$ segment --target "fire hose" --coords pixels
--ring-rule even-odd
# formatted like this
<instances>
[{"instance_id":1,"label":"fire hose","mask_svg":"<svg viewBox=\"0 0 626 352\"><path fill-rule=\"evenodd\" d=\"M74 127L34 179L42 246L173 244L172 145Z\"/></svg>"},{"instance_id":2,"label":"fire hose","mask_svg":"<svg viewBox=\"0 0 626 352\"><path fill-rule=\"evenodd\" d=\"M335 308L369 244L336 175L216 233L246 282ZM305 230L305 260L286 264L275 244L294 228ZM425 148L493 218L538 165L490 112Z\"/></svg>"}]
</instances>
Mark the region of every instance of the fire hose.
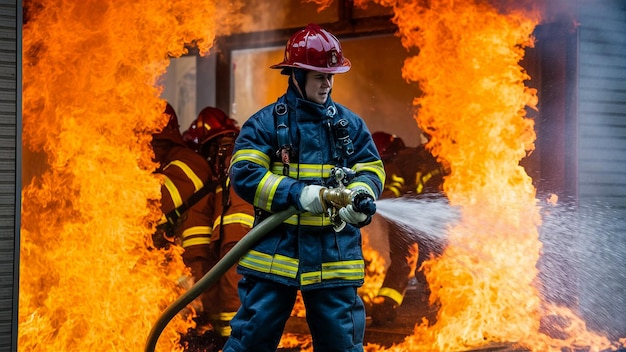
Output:
<instances>
[{"instance_id":1,"label":"fire hose","mask_svg":"<svg viewBox=\"0 0 626 352\"><path fill-rule=\"evenodd\" d=\"M218 280L258 241L274 228L290 217L298 213L297 209L292 206L287 209L273 214L255 226L208 272L164 311L151 330L146 343L145 352L154 352L159 337L171 319L203 292ZM355 210L371 216L375 213L376 207L373 197L365 191L358 190L354 191L341 187L336 188L324 189L320 192L320 196L325 202L336 231L340 231L345 225L338 215L338 209L352 204Z\"/></svg>"}]
</instances>

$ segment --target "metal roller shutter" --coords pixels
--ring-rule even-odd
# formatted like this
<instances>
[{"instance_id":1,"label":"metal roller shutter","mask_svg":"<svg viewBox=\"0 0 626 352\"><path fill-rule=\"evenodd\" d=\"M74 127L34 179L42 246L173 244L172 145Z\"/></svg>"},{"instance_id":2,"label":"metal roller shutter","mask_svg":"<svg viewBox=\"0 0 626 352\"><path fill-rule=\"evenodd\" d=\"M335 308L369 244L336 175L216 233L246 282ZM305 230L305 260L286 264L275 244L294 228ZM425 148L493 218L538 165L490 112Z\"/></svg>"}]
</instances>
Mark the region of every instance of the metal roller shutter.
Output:
<instances>
[{"instance_id":1,"label":"metal roller shutter","mask_svg":"<svg viewBox=\"0 0 626 352\"><path fill-rule=\"evenodd\" d=\"M21 85L20 72L18 68L18 7L15 1L0 1L0 351L9 351L14 349L15 339L13 322L16 316L15 301L17 291L16 230L16 212L19 196L16 192L16 185L18 177L16 157L18 141L17 136L17 125L19 111L18 106L18 81Z\"/></svg>"},{"instance_id":2,"label":"metal roller shutter","mask_svg":"<svg viewBox=\"0 0 626 352\"><path fill-rule=\"evenodd\" d=\"M578 201L581 214L580 223L580 300L581 310L589 326L606 332L616 337L626 336L626 247L626 2L619 0L605 0L593 2L583 2L579 10L578 113L577 125Z\"/></svg>"}]
</instances>

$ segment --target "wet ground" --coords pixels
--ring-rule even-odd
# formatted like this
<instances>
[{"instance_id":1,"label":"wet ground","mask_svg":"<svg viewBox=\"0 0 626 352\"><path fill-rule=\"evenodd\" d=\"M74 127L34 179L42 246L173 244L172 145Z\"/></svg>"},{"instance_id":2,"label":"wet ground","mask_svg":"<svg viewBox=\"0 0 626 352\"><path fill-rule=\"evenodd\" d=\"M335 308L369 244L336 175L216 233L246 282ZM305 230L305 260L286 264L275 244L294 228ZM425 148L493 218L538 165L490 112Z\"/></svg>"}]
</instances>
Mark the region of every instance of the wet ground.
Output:
<instances>
[{"instance_id":1,"label":"wet ground","mask_svg":"<svg viewBox=\"0 0 626 352\"><path fill-rule=\"evenodd\" d=\"M415 324L421 321L422 317L426 317L429 321L433 321L436 316L436 307L428 307L427 298L418 287L414 280L408 287L403 304L398 309L397 316L394 322L381 326L375 326L368 315L365 336L365 344L376 344L387 348L403 341L405 337L411 335ZM292 317L288 322L285 331L294 334L299 334L304 335L308 334L308 327L304 318L300 318ZM528 350L515 349L510 345L502 344L494 345L463 352L525 352ZM300 352L300 349L294 348L283 348L278 350L280 352Z\"/></svg>"},{"instance_id":2,"label":"wet ground","mask_svg":"<svg viewBox=\"0 0 626 352\"><path fill-rule=\"evenodd\" d=\"M397 316L394 322L381 326L375 326L368 315L365 336L365 344L375 344L387 348L402 342L405 337L412 334L414 326L424 317L431 321L435 321L437 307L428 307L427 298L414 279L408 286L403 304L398 308ZM189 345L185 352L218 352L219 338L210 334L199 337L188 337ZM309 337L309 331L305 318L290 317L284 332L298 336ZM512 344L494 344L475 349L455 352L528 352L530 350L517 348ZM301 348L279 348L277 352L301 352ZM567 349L560 352L589 352L589 349ZM626 352L625 348L615 352Z\"/></svg>"}]
</instances>

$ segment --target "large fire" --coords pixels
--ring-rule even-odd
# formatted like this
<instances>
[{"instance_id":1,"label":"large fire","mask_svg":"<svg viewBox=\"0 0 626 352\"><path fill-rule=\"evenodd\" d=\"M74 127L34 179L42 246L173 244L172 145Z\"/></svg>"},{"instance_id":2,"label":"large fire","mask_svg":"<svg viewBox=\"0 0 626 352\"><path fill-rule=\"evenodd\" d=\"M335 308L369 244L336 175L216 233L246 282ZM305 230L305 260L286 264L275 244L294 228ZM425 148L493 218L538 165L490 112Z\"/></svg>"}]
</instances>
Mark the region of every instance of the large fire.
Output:
<instances>
[{"instance_id":1,"label":"large fire","mask_svg":"<svg viewBox=\"0 0 626 352\"><path fill-rule=\"evenodd\" d=\"M438 301L440 306L435 323L430 326L426 323L416 325L413 336L389 350L452 351L465 350L495 343L511 343L535 351L560 350L564 347L587 347L595 351L615 347L604 337L587 331L584 322L567 309L552 306L541 301L537 286L537 263L542 245L539 240L538 227L541 221L532 181L518 162L533 148L535 137L532 120L525 117L525 107L536 108L537 98L535 91L526 87L524 81L531 79L519 65L524 53L524 48L533 45L533 30L540 20L539 11L516 1L517 8L497 8L486 1L472 0L461 1L433 0L429 1L380 1L381 4L394 6L396 22L404 47L419 48L419 54L406 60L403 69L404 79L419 82L423 95L415 99L417 124L433 137L428 145L434 154L450 163L451 175L445 180L444 189L451 203L461 209L462 221L448 232L448 247L440 258L425 263L425 272L432 291L431 302ZM542 319L556 314L568 322L563 329L565 338L557 339L542 332L540 327ZM500 0L499 4L509 5L515 3Z\"/></svg>"},{"instance_id":2,"label":"large fire","mask_svg":"<svg viewBox=\"0 0 626 352\"><path fill-rule=\"evenodd\" d=\"M217 17L215 1L115 1L95 0L75 1L25 0L25 23L23 33L23 113L24 169L33 177L24 181L22 213L18 343L20 351L142 351L151 327L167 305L181 294L177 281L185 272L179 253L148 250L149 239L159 215L160 183L152 174L154 167L150 145L151 134L167 123L158 79L165 71L171 57L181 57L192 44L204 56L213 44ZM177 350L178 331L186 331L189 323L178 317L161 336L158 351Z\"/></svg>"},{"instance_id":3,"label":"large fire","mask_svg":"<svg viewBox=\"0 0 626 352\"><path fill-rule=\"evenodd\" d=\"M533 121L526 117L525 108L536 108L537 100L536 91L525 86L524 81L531 79L519 64L524 55L524 48L534 44L532 34L541 19L539 9L531 6L540 2L463 0L354 0L355 6L366 6L370 3L393 7L399 36L407 49L418 48L419 54L405 60L402 74L406 80L419 82L422 94L413 101L418 108L415 117L420 128L433 136L427 145L435 155L449 163L452 174L445 180L444 189L451 203L461 209L461 222L448 232L446 249L441 257L424 263L426 276L432 290L431 303L437 301L440 306L435 322L424 322L415 326L413 335L388 351L460 351L501 343L511 344L535 351L558 351L570 347L581 347L596 351L617 348L606 337L587 331L584 322L568 309L542 302L537 285L537 264L542 246L538 232L541 219L532 180L519 163L534 147ZM565 320L559 339L547 335L541 328L542 321L555 315ZM309 0L325 7L333 1ZM379 346L369 345L367 351L387 350Z\"/></svg>"},{"instance_id":4,"label":"large fire","mask_svg":"<svg viewBox=\"0 0 626 352\"><path fill-rule=\"evenodd\" d=\"M219 29L227 28L222 12L238 7L239 1L193 0L189 1L35 0L25 1L23 118L24 162L32 177L24 182L22 214L18 344L20 351L142 351L151 327L165 308L184 290L176 282L185 272L179 253L148 250L149 238L158 217L159 182L152 174L150 135L165 123L158 79L165 72L169 57L180 57L189 45L195 45L202 55L208 52ZM534 147L533 121L525 117L524 108L537 105L536 93L523 84L530 78L519 65L525 47L533 45L532 32L541 19L531 7L497 8L481 0L354 0L356 7L373 3L393 7L402 43L408 48L419 48L419 55L407 59L402 74L407 80L420 82L423 95L415 99L417 123L433 137L429 145L435 154L449 163L452 171L444 186L451 203L462 210L462 221L449 231L447 249L440 258L425 263L433 299L441 306L435 322L416 324L413 335L391 349L368 344L367 351L463 351L495 343L513 343L523 348L540 351L582 346L595 351L614 347L606 338L587 331L583 321L567 309L542 303L536 285L538 260L541 247L537 229L541 221L534 188L519 162ZM160 351L180 350L178 335L192 324L178 316L167 326L156 348ZM539 329L543 318L556 315L570 322L562 339L551 338ZM332 0L310 0L326 7ZM297 343L310 349L310 338ZM382 274L372 268L377 284Z\"/></svg>"}]
</instances>

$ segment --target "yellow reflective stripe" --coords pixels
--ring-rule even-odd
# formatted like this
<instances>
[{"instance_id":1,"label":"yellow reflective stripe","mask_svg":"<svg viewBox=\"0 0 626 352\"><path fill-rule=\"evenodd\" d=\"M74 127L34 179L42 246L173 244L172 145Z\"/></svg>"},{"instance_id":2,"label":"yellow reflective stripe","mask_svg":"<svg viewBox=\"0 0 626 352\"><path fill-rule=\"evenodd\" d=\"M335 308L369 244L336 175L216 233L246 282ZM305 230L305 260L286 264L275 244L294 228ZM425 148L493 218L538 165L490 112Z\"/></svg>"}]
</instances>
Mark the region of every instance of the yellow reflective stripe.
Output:
<instances>
[{"instance_id":1,"label":"yellow reflective stripe","mask_svg":"<svg viewBox=\"0 0 626 352\"><path fill-rule=\"evenodd\" d=\"M378 296L382 296L387 297L391 299L397 303L399 305L401 305L403 300L403 294L394 289L386 287L381 287L378 293Z\"/></svg>"},{"instance_id":2,"label":"yellow reflective stripe","mask_svg":"<svg viewBox=\"0 0 626 352\"><path fill-rule=\"evenodd\" d=\"M167 217L166 218L165 214L162 214L159 220L158 221L157 225L162 225L168 222Z\"/></svg>"},{"instance_id":3,"label":"yellow reflective stripe","mask_svg":"<svg viewBox=\"0 0 626 352\"><path fill-rule=\"evenodd\" d=\"M404 186L405 182L404 178L400 176L393 174L391 177L391 182L390 184L394 185L396 187L401 188Z\"/></svg>"},{"instance_id":4,"label":"yellow reflective stripe","mask_svg":"<svg viewBox=\"0 0 626 352\"><path fill-rule=\"evenodd\" d=\"M322 270L318 271L303 273L301 275L301 284L303 286L321 282L323 280L337 279L350 280L357 280L364 279L364 260L354 260L352 261L343 261L326 263L322 263Z\"/></svg>"},{"instance_id":5,"label":"yellow reflective stripe","mask_svg":"<svg viewBox=\"0 0 626 352\"><path fill-rule=\"evenodd\" d=\"M184 239L191 236L198 235L211 235L212 233L212 228L209 226L195 226L184 230L182 234L183 239Z\"/></svg>"},{"instance_id":6,"label":"yellow reflective stripe","mask_svg":"<svg viewBox=\"0 0 626 352\"><path fill-rule=\"evenodd\" d=\"M212 242L211 241L210 237L196 237L184 240L183 239L181 246L184 248L186 248L197 245L208 245Z\"/></svg>"},{"instance_id":7,"label":"yellow reflective stripe","mask_svg":"<svg viewBox=\"0 0 626 352\"><path fill-rule=\"evenodd\" d=\"M238 223L245 226L252 227L254 222L254 216L244 213L233 213L223 217L219 217L214 221L213 228L214 229L221 224L226 225Z\"/></svg>"},{"instance_id":8,"label":"yellow reflective stripe","mask_svg":"<svg viewBox=\"0 0 626 352\"><path fill-rule=\"evenodd\" d=\"M329 164L307 164L289 163L289 172L288 176L292 178L315 178L319 177L326 178L330 177L330 173L334 166ZM272 173L282 175L283 173L283 164L280 162L273 162L271 169Z\"/></svg>"},{"instance_id":9,"label":"yellow reflective stripe","mask_svg":"<svg viewBox=\"0 0 626 352\"><path fill-rule=\"evenodd\" d=\"M277 254L273 256L253 250L251 250L241 258L239 264L244 267L265 273L269 273L290 278L295 278L297 274L299 262L297 259L291 258Z\"/></svg>"},{"instance_id":10,"label":"yellow reflective stripe","mask_svg":"<svg viewBox=\"0 0 626 352\"><path fill-rule=\"evenodd\" d=\"M422 193L424 186L431 178L440 173L439 170L436 169L422 176L420 171L417 173L416 180L418 180L416 190L417 194Z\"/></svg>"},{"instance_id":11,"label":"yellow reflective stripe","mask_svg":"<svg viewBox=\"0 0 626 352\"><path fill-rule=\"evenodd\" d=\"M356 280L364 278L364 260L353 260L351 261L343 261L326 263L322 263L322 278L323 280L339 278L342 279Z\"/></svg>"},{"instance_id":12,"label":"yellow reflective stripe","mask_svg":"<svg viewBox=\"0 0 626 352\"><path fill-rule=\"evenodd\" d=\"M223 337L227 337L231 335L232 329L229 324L224 326L221 326L217 327L218 333Z\"/></svg>"},{"instance_id":13,"label":"yellow reflective stripe","mask_svg":"<svg viewBox=\"0 0 626 352\"><path fill-rule=\"evenodd\" d=\"M273 174L268 171L264 176L257 187L257 188L254 200L254 204L262 209L268 210L271 209L271 205L273 200L273 197L279 184L286 177Z\"/></svg>"},{"instance_id":14,"label":"yellow reflective stripe","mask_svg":"<svg viewBox=\"0 0 626 352\"><path fill-rule=\"evenodd\" d=\"M232 312L221 312L216 314L212 314L211 316L213 320L219 321L230 322L234 317L236 313L236 311Z\"/></svg>"},{"instance_id":15,"label":"yellow reflective stripe","mask_svg":"<svg viewBox=\"0 0 626 352\"><path fill-rule=\"evenodd\" d=\"M321 278L322 276L320 271L316 271L314 272L302 273L301 276L301 285L304 285L303 286L317 283L321 282Z\"/></svg>"},{"instance_id":16,"label":"yellow reflective stripe","mask_svg":"<svg viewBox=\"0 0 626 352\"><path fill-rule=\"evenodd\" d=\"M385 186L385 189L390 191L393 192L394 196L396 197L400 197L401 193L399 189L398 189L392 185L389 185Z\"/></svg>"},{"instance_id":17,"label":"yellow reflective stripe","mask_svg":"<svg viewBox=\"0 0 626 352\"><path fill-rule=\"evenodd\" d=\"M403 188L404 184L404 178L393 174L391 177L391 182L384 187L385 189L393 192L396 197L400 197L401 193L401 189Z\"/></svg>"},{"instance_id":18,"label":"yellow reflective stripe","mask_svg":"<svg viewBox=\"0 0 626 352\"><path fill-rule=\"evenodd\" d=\"M267 254L252 250L249 251L249 252L243 255L240 259L239 263L241 266L249 268L260 272L269 273L271 268L272 256Z\"/></svg>"},{"instance_id":19,"label":"yellow reflective stripe","mask_svg":"<svg viewBox=\"0 0 626 352\"><path fill-rule=\"evenodd\" d=\"M173 183L169 177L165 176L164 179L163 183L166 188L168 191L173 202L175 208L177 208L182 205L183 202L180 194L174 183Z\"/></svg>"},{"instance_id":20,"label":"yellow reflective stripe","mask_svg":"<svg viewBox=\"0 0 626 352\"><path fill-rule=\"evenodd\" d=\"M166 169L171 166L176 166L180 168L184 173L192 182L194 184L195 190L196 191L198 191L202 187L204 183L188 165L183 162L179 160L175 160L171 162L163 169Z\"/></svg>"},{"instance_id":21,"label":"yellow reflective stripe","mask_svg":"<svg viewBox=\"0 0 626 352\"><path fill-rule=\"evenodd\" d=\"M185 248L196 245L210 244L211 240L210 239L212 232L212 228L208 226L195 226L184 230L182 234L182 242L181 247Z\"/></svg>"},{"instance_id":22,"label":"yellow reflective stripe","mask_svg":"<svg viewBox=\"0 0 626 352\"><path fill-rule=\"evenodd\" d=\"M216 331L218 331L221 336L228 337L231 333L230 322L235 317L236 311L234 312L222 312L210 315L210 318L214 326L213 326Z\"/></svg>"},{"instance_id":23,"label":"yellow reflective stripe","mask_svg":"<svg viewBox=\"0 0 626 352\"><path fill-rule=\"evenodd\" d=\"M238 162L243 161L249 161L259 165L269 170L270 157L265 154L257 150L253 149L242 149L236 152L235 152L232 158L231 162L231 166Z\"/></svg>"},{"instance_id":24,"label":"yellow reflective stripe","mask_svg":"<svg viewBox=\"0 0 626 352\"><path fill-rule=\"evenodd\" d=\"M421 171L420 171L416 173L416 192L417 194L421 194L423 190L424 186L422 180L422 175Z\"/></svg>"},{"instance_id":25,"label":"yellow reflective stripe","mask_svg":"<svg viewBox=\"0 0 626 352\"><path fill-rule=\"evenodd\" d=\"M299 260L276 254L274 257L270 272L271 273L286 276L291 278L295 278L297 274L298 270Z\"/></svg>"},{"instance_id":26,"label":"yellow reflective stripe","mask_svg":"<svg viewBox=\"0 0 626 352\"><path fill-rule=\"evenodd\" d=\"M350 189L354 189L360 187L365 188L370 195L375 198L375 194L371 188L367 183L359 181L355 182L353 182L349 184L346 188Z\"/></svg>"},{"instance_id":27,"label":"yellow reflective stripe","mask_svg":"<svg viewBox=\"0 0 626 352\"><path fill-rule=\"evenodd\" d=\"M283 222L292 225L320 226L328 226L333 225L331 222L329 217L321 215L316 215L306 212L300 214L299 219L297 214L292 216Z\"/></svg>"},{"instance_id":28,"label":"yellow reflective stripe","mask_svg":"<svg viewBox=\"0 0 626 352\"><path fill-rule=\"evenodd\" d=\"M378 160L377 161L365 163L356 163L352 169L356 172L360 172L367 171L375 173L384 185L386 176L384 168L382 161Z\"/></svg>"}]
</instances>

